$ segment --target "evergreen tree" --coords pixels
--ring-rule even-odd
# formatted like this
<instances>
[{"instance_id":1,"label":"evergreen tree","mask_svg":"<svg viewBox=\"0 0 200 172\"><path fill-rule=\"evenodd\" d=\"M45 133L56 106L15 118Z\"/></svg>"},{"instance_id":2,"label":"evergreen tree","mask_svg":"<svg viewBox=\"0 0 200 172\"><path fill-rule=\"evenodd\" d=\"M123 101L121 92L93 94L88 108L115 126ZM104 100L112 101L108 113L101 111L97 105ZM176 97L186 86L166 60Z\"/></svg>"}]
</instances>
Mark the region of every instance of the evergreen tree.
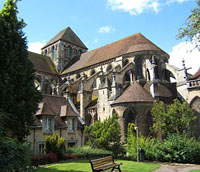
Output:
<instances>
[{"instance_id":1,"label":"evergreen tree","mask_svg":"<svg viewBox=\"0 0 200 172\"><path fill-rule=\"evenodd\" d=\"M25 35L22 30L25 26L24 20L20 19L18 20L17 0L7 0L5 3L3 8L0 12L0 135L7 137L14 138L18 141L22 142L29 133L29 126L34 122L33 114L37 111L38 105L41 99L41 94L37 90L34 85L34 81L35 77L34 73L35 71L32 63L28 58L27 43Z\"/></svg>"}]
</instances>

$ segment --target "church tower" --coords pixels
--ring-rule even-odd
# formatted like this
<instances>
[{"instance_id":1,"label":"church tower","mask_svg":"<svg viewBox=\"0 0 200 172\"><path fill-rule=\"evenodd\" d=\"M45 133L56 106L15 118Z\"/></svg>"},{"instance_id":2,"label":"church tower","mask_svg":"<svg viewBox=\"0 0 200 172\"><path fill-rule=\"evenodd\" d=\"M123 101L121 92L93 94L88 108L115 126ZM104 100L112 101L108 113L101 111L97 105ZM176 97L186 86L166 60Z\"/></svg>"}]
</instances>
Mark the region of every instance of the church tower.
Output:
<instances>
[{"instance_id":1,"label":"church tower","mask_svg":"<svg viewBox=\"0 0 200 172\"><path fill-rule=\"evenodd\" d=\"M63 70L70 61L73 61L74 58L79 56L83 53L87 51L87 49L88 49L80 39L72 30L70 27L67 27L67 28L61 31L46 44L42 49L42 54L47 56L51 57L51 58L55 65L57 70L59 73L63 71Z\"/></svg>"}]
</instances>

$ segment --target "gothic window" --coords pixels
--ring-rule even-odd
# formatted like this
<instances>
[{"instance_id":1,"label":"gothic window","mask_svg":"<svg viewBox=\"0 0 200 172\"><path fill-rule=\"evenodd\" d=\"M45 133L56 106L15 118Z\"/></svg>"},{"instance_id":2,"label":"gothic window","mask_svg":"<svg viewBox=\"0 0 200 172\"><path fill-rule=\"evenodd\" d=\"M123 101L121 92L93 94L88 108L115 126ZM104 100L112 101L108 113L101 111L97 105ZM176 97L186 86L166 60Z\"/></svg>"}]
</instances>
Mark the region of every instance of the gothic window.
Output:
<instances>
[{"instance_id":1,"label":"gothic window","mask_svg":"<svg viewBox=\"0 0 200 172\"><path fill-rule=\"evenodd\" d=\"M136 60L135 64L136 66L136 78L137 80L142 79L143 79L143 69L142 60L139 56Z\"/></svg>"},{"instance_id":2,"label":"gothic window","mask_svg":"<svg viewBox=\"0 0 200 172\"><path fill-rule=\"evenodd\" d=\"M82 50L80 48L78 51L78 55L81 55L82 54Z\"/></svg>"},{"instance_id":3,"label":"gothic window","mask_svg":"<svg viewBox=\"0 0 200 172\"><path fill-rule=\"evenodd\" d=\"M112 70L112 65L109 65L106 70L107 72L111 70Z\"/></svg>"},{"instance_id":4,"label":"gothic window","mask_svg":"<svg viewBox=\"0 0 200 172\"><path fill-rule=\"evenodd\" d=\"M158 71L158 59L155 58L155 66L154 70L155 74L155 79L158 79L159 78Z\"/></svg>"},{"instance_id":5,"label":"gothic window","mask_svg":"<svg viewBox=\"0 0 200 172\"><path fill-rule=\"evenodd\" d=\"M44 142L40 142L38 145L38 150L40 155L43 155L44 153Z\"/></svg>"},{"instance_id":6,"label":"gothic window","mask_svg":"<svg viewBox=\"0 0 200 172\"><path fill-rule=\"evenodd\" d=\"M78 87L78 91L81 91L81 84L79 84Z\"/></svg>"},{"instance_id":7,"label":"gothic window","mask_svg":"<svg viewBox=\"0 0 200 172\"><path fill-rule=\"evenodd\" d=\"M67 58L66 56L67 60L70 60L72 56L72 48L69 46L67 46L66 53Z\"/></svg>"},{"instance_id":8,"label":"gothic window","mask_svg":"<svg viewBox=\"0 0 200 172\"><path fill-rule=\"evenodd\" d=\"M52 48L52 60L55 60L56 56L56 53L54 45Z\"/></svg>"},{"instance_id":9,"label":"gothic window","mask_svg":"<svg viewBox=\"0 0 200 172\"><path fill-rule=\"evenodd\" d=\"M90 76L94 75L96 73L94 69L90 72Z\"/></svg>"},{"instance_id":10,"label":"gothic window","mask_svg":"<svg viewBox=\"0 0 200 172\"><path fill-rule=\"evenodd\" d=\"M76 55L77 55L77 49L75 47L73 50L73 54Z\"/></svg>"},{"instance_id":11,"label":"gothic window","mask_svg":"<svg viewBox=\"0 0 200 172\"><path fill-rule=\"evenodd\" d=\"M127 58L124 62L123 60L123 67L127 65L129 62Z\"/></svg>"},{"instance_id":12,"label":"gothic window","mask_svg":"<svg viewBox=\"0 0 200 172\"><path fill-rule=\"evenodd\" d=\"M76 79L80 78L80 74L79 73L76 75Z\"/></svg>"},{"instance_id":13,"label":"gothic window","mask_svg":"<svg viewBox=\"0 0 200 172\"><path fill-rule=\"evenodd\" d=\"M47 133L52 133L53 130L52 119L53 118L47 117L45 118L44 119L44 132Z\"/></svg>"},{"instance_id":14,"label":"gothic window","mask_svg":"<svg viewBox=\"0 0 200 172\"><path fill-rule=\"evenodd\" d=\"M48 52L49 51L45 50L45 55L48 56Z\"/></svg>"},{"instance_id":15,"label":"gothic window","mask_svg":"<svg viewBox=\"0 0 200 172\"><path fill-rule=\"evenodd\" d=\"M96 81L95 79L92 85L92 89L96 88L97 86Z\"/></svg>"}]
</instances>

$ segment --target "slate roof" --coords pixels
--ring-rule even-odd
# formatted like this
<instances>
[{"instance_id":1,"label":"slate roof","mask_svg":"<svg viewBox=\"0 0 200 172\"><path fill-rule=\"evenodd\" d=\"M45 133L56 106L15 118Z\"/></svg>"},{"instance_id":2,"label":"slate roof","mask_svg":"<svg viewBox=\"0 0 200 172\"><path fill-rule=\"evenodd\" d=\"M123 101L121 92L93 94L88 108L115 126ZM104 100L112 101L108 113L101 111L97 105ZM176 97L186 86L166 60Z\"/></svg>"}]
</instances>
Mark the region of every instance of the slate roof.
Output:
<instances>
[{"instance_id":1,"label":"slate roof","mask_svg":"<svg viewBox=\"0 0 200 172\"><path fill-rule=\"evenodd\" d=\"M165 54L168 58L169 55L153 43L150 41L140 33L138 33L117 41L91 51L83 53L78 61L68 68L63 71L63 74L65 74L84 68L88 67L92 65L112 59L128 53L144 51L158 51Z\"/></svg>"},{"instance_id":2,"label":"slate roof","mask_svg":"<svg viewBox=\"0 0 200 172\"><path fill-rule=\"evenodd\" d=\"M52 44L60 40L68 42L72 44L76 45L85 49L88 49L80 39L72 30L70 27L69 27L65 28L65 29L61 31L46 44L42 49L43 49Z\"/></svg>"},{"instance_id":3,"label":"slate roof","mask_svg":"<svg viewBox=\"0 0 200 172\"><path fill-rule=\"evenodd\" d=\"M31 52L29 52L29 58L32 62L35 68L35 70L43 72L57 75L58 74L55 68L55 65L54 64L50 58L50 57L35 53Z\"/></svg>"},{"instance_id":4,"label":"slate roof","mask_svg":"<svg viewBox=\"0 0 200 172\"><path fill-rule=\"evenodd\" d=\"M200 67L197 72L190 78L190 80L197 79L199 76L200 78Z\"/></svg>"},{"instance_id":5,"label":"slate roof","mask_svg":"<svg viewBox=\"0 0 200 172\"><path fill-rule=\"evenodd\" d=\"M154 100L150 93L142 86L139 83L135 82L133 83L125 90L123 94L116 99L112 104L112 105L117 104L124 103L128 103L145 102L154 102Z\"/></svg>"}]
</instances>

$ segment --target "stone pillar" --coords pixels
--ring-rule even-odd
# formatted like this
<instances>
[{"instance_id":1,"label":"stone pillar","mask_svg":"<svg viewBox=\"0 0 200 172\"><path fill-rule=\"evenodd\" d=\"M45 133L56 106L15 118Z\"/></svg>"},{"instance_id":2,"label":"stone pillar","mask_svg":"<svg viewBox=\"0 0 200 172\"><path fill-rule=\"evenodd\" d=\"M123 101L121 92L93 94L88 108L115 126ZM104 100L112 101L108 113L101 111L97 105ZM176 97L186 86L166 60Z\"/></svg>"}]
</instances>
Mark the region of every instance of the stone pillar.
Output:
<instances>
[{"instance_id":1,"label":"stone pillar","mask_svg":"<svg viewBox=\"0 0 200 172\"><path fill-rule=\"evenodd\" d=\"M118 121L121 128L121 133L122 137L121 138L122 142L125 142L125 127L124 120L123 116L119 116L119 117Z\"/></svg>"}]
</instances>

